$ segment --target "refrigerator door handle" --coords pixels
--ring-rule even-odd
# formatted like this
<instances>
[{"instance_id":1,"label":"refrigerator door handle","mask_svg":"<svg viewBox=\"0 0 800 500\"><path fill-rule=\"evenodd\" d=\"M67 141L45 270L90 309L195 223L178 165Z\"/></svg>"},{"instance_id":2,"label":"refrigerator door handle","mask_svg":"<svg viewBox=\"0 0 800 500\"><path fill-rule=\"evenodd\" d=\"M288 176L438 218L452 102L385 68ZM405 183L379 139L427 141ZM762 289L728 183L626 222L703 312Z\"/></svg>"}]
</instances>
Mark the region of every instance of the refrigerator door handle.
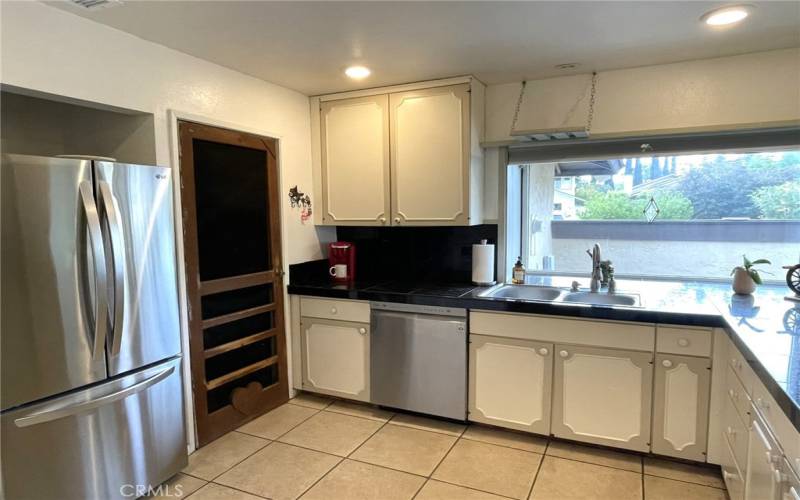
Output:
<instances>
[{"instance_id":1,"label":"refrigerator door handle","mask_svg":"<svg viewBox=\"0 0 800 500\"><path fill-rule=\"evenodd\" d=\"M125 305L124 295L125 291L124 279L125 261L125 247L120 220L114 197L109 184L104 181L99 181L100 198L108 225L110 236L113 267L113 313L111 355L119 354L121 346L121 339L124 325Z\"/></svg>"},{"instance_id":2,"label":"refrigerator door handle","mask_svg":"<svg viewBox=\"0 0 800 500\"><path fill-rule=\"evenodd\" d=\"M108 285L108 279L106 270L102 234L98 212L94 199L91 182L84 181L79 184L79 195L89 235L89 240L91 247L95 286L95 294L93 320L92 359L96 360L102 357L107 333L108 309L106 292ZM78 256L85 264L87 256L84 242L85 234L79 234L79 245L82 249ZM84 289L84 308L90 296L88 290ZM79 268L84 269L83 265Z\"/></svg>"},{"instance_id":3,"label":"refrigerator door handle","mask_svg":"<svg viewBox=\"0 0 800 500\"><path fill-rule=\"evenodd\" d=\"M58 406L57 400L53 406L13 420L16 426L22 428L44 423L89 411L126 398L158 383L166 378L174 372L175 366L173 365L126 388L109 393L90 400L67 406Z\"/></svg>"}]
</instances>

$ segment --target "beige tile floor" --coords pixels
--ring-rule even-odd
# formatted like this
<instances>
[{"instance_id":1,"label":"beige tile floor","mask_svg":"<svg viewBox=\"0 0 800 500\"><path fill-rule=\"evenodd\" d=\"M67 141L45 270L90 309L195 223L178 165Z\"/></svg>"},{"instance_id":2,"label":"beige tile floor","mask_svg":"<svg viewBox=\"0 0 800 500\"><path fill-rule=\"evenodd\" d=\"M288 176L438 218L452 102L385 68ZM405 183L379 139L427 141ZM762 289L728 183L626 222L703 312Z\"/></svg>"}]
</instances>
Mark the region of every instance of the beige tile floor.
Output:
<instances>
[{"instance_id":1,"label":"beige tile floor","mask_svg":"<svg viewBox=\"0 0 800 500\"><path fill-rule=\"evenodd\" d=\"M595 448L477 425L466 425L389 412L369 406L303 394L190 455L187 468L168 482L174 493L176 485L190 500L288 500L298 498L306 500L493 500L503 499L536 500L725 500L727 496L718 470L605 449Z\"/></svg>"}]
</instances>

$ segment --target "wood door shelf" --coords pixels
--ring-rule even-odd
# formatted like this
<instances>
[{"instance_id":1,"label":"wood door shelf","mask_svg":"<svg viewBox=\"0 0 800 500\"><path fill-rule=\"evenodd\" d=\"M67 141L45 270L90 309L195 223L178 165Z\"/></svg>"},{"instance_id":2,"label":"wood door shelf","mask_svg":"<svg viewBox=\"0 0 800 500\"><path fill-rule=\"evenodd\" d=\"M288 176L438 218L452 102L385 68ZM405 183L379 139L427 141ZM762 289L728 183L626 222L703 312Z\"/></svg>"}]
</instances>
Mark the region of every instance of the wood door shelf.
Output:
<instances>
[{"instance_id":1,"label":"wood door shelf","mask_svg":"<svg viewBox=\"0 0 800 500\"><path fill-rule=\"evenodd\" d=\"M276 303L255 307L216 317L208 319L202 321L202 329L205 329L257 315L276 310Z\"/></svg>"},{"instance_id":2,"label":"wood door shelf","mask_svg":"<svg viewBox=\"0 0 800 500\"><path fill-rule=\"evenodd\" d=\"M205 386L207 390L212 390L234 380L277 363L280 356L276 355L252 364L206 382Z\"/></svg>"},{"instance_id":3,"label":"wood door shelf","mask_svg":"<svg viewBox=\"0 0 800 500\"><path fill-rule=\"evenodd\" d=\"M277 332L274 328L270 330L262 332L216 346L205 350L204 355L205 359L210 359L221 354L276 336Z\"/></svg>"},{"instance_id":4,"label":"wood door shelf","mask_svg":"<svg viewBox=\"0 0 800 500\"><path fill-rule=\"evenodd\" d=\"M230 291L274 282L275 278L275 271L262 272L212 280L204 281L200 283L200 295L203 296Z\"/></svg>"}]
</instances>

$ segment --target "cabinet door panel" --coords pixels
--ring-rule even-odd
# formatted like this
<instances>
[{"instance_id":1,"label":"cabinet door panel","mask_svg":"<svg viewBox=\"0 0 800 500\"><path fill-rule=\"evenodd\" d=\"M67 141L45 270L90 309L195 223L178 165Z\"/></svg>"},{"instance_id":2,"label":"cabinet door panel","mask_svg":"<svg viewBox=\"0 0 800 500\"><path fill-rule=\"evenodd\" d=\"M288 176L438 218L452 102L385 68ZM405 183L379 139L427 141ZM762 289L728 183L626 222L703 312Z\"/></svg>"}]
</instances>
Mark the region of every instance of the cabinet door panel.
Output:
<instances>
[{"instance_id":1,"label":"cabinet door panel","mask_svg":"<svg viewBox=\"0 0 800 500\"><path fill-rule=\"evenodd\" d=\"M469 399L470 420L515 429L543 434L550 434L550 402L552 375L552 344L477 335L471 335L470 340Z\"/></svg>"},{"instance_id":2,"label":"cabinet door panel","mask_svg":"<svg viewBox=\"0 0 800 500\"><path fill-rule=\"evenodd\" d=\"M392 209L393 224L410 225L468 225L469 171L470 109L469 84L390 94L391 133Z\"/></svg>"},{"instance_id":3,"label":"cabinet door panel","mask_svg":"<svg viewBox=\"0 0 800 500\"><path fill-rule=\"evenodd\" d=\"M388 223L389 203L389 133L388 94L323 102L320 109L321 124L320 128L323 196L323 223L334 225L383 225Z\"/></svg>"},{"instance_id":4,"label":"cabinet door panel","mask_svg":"<svg viewBox=\"0 0 800 500\"><path fill-rule=\"evenodd\" d=\"M656 355L652 452L660 454L705 462L706 453L710 380L710 359L660 354Z\"/></svg>"},{"instance_id":5,"label":"cabinet door panel","mask_svg":"<svg viewBox=\"0 0 800 500\"><path fill-rule=\"evenodd\" d=\"M649 451L651 394L652 388L652 353L563 345L555 345L553 412L552 431L555 436L581 441L641 451Z\"/></svg>"},{"instance_id":6,"label":"cabinet door panel","mask_svg":"<svg viewBox=\"0 0 800 500\"><path fill-rule=\"evenodd\" d=\"M303 372L303 389L358 400L369 401L369 324L307 318L301 319L301 337Z\"/></svg>"}]
</instances>

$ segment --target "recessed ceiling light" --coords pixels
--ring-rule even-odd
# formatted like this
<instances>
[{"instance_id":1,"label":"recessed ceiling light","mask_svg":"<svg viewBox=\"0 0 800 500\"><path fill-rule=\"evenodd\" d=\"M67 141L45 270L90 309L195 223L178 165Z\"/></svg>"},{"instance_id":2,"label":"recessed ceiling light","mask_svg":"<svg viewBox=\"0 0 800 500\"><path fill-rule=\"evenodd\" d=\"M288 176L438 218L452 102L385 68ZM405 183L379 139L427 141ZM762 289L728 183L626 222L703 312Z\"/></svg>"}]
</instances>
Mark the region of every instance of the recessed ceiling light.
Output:
<instances>
[{"instance_id":1,"label":"recessed ceiling light","mask_svg":"<svg viewBox=\"0 0 800 500\"><path fill-rule=\"evenodd\" d=\"M353 79L361 79L365 78L370 75L371 71L367 67L361 66L352 66L345 69L345 74L349 77Z\"/></svg>"},{"instance_id":2,"label":"recessed ceiling light","mask_svg":"<svg viewBox=\"0 0 800 500\"><path fill-rule=\"evenodd\" d=\"M737 5L713 10L708 12L701 16L700 20L710 26L722 26L736 23L746 18L750 13L751 7L748 5Z\"/></svg>"}]
</instances>

